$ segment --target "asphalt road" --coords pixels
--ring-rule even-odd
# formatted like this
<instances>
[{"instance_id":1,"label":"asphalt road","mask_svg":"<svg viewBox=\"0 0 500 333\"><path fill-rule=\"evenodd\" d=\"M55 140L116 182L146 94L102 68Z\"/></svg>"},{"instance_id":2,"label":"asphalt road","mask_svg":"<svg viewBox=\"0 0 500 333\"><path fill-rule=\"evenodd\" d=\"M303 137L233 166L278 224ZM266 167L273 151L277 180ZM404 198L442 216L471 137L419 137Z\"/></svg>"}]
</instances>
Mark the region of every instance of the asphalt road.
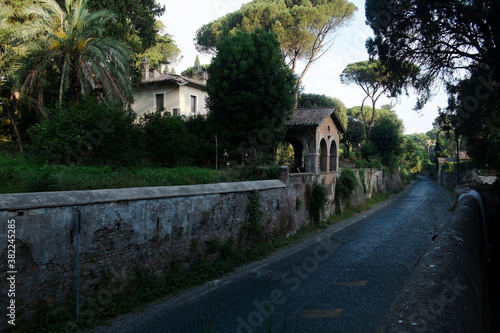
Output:
<instances>
[{"instance_id":1,"label":"asphalt road","mask_svg":"<svg viewBox=\"0 0 500 333\"><path fill-rule=\"evenodd\" d=\"M148 306L144 311L120 317L107 326L98 328L94 332L312 332L374 332L416 265L431 243L430 233L439 228L449 216L449 193L432 181L421 176L405 191L378 205L373 209L314 234L298 244L281 250L264 260L247 265L222 278L191 290L174 298L166 298L162 303Z\"/></svg>"}]
</instances>

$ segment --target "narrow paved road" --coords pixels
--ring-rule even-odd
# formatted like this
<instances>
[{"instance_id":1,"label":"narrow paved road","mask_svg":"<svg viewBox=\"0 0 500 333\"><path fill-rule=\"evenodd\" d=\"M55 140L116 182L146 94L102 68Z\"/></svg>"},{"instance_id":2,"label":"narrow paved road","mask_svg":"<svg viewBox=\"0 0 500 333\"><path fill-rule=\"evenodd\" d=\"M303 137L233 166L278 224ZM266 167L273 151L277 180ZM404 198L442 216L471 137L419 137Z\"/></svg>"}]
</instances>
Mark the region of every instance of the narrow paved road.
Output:
<instances>
[{"instance_id":1,"label":"narrow paved road","mask_svg":"<svg viewBox=\"0 0 500 333\"><path fill-rule=\"evenodd\" d=\"M418 261L430 245L430 232L442 225L448 216L449 194L430 179L420 177L404 192L377 206L371 211L341 222L308 238L299 244L279 251L269 258L243 267L226 277L199 287L174 298L167 299L161 304L151 305L143 312L124 316L116 320L110 326L98 328L95 332L292 332L374 332L391 304L398 294Z\"/></svg>"}]
</instances>

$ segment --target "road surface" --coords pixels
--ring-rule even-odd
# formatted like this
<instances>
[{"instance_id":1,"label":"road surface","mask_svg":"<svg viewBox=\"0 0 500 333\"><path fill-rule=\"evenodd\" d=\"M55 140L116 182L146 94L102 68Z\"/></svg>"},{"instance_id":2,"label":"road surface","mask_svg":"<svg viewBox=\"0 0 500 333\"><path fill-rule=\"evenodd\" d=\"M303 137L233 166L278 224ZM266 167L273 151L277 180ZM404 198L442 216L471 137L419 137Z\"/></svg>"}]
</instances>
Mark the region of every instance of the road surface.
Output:
<instances>
[{"instance_id":1,"label":"road surface","mask_svg":"<svg viewBox=\"0 0 500 333\"><path fill-rule=\"evenodd\" d=\"M282 249L266 259L240 268L225 277L193 289L181 295L163 300L160 304L149 305L143 312L125 315L113 321L110 325L98 328L92 332L248 332L374 332L416 265L431 243L431 233L438 229L449 216L449 193L428 178L420 177L405 191L378 205L373 209L318 232L298 244Z\"/></svg>"}]
</instances>

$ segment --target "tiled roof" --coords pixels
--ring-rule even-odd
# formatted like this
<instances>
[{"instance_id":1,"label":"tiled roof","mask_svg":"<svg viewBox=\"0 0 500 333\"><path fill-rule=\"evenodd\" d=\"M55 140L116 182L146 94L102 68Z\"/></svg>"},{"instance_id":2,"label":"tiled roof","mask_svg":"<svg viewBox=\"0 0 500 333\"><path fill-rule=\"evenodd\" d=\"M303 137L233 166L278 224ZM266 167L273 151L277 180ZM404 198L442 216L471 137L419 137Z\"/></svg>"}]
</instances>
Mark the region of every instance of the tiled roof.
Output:
<instances>
[{"instance_id":1,"label":"tiled roof","mask_svg":"<svg viewBox=\"0 0 500 333\"><path fill-rule=\"evenodd\" d=\"M142 80L141 83L166 82L164 81L167 81L174 82L180 85L183 85L189 83L195 84L200 86L204 86L206 85L202 82L189 78L180 75L167 73L164 73L159 76L155 78L151 77L147 80Z\"/></svg>"},{"instance_id":2,"label":"tiled roof","mask_svg":"<svg viewBox=\"0 0 500 333\"><path fill-rule=\"evenodd\" d=\"M312 126L318 126L322 124L327 118L331 116L333 120L339 131L346 132L336 113L334 108L311 108L309 109L295 109L292 117L290 120L286 121L286 125L293 127Z\"/></svg>"}]
</instances>

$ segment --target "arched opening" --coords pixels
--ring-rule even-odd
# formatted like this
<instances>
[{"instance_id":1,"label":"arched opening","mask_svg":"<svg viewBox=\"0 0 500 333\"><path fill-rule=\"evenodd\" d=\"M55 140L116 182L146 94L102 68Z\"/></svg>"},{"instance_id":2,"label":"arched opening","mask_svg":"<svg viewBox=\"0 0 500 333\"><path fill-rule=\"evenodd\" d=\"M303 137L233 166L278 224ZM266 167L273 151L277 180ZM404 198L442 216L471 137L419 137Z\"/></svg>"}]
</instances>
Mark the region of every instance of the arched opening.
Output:
<instances>
[{"instance_id":1,"label":"arched opening","mask_svg":"<svg viewBox=\"0 0 500 333\"><path fill-rule=\"evenodd\" d=\"M278 163L282 165L288 165L290 168L290 172L304 172L304 147L301 141L294 137L286 137L284 142L280 143L278 147Z\"/></svg>"},{"instance_id":2,"label":"arched opening","mask_svg":"<svg viewBox=\"0 0 500 333\"><path fill-rule=\"evenodd\" d=\"M294 166L295 158L294 156L295 154L294 150L293 145L286 141L281 141L283 142L280 142L277 148L277 164L280 165L284 165L288 166L291 168L295 167Z\"/></svg>"},{"instance_id":3,"label":"arched opening","mask_svg":"<svg viewBox=\"0 0 500 333\"><path fill-rule=\"evenodd\" d=\"M332 140L330 147L330 171L338 171L338 149L335 140Z\"/></svg>"},{"instance_id":4,"label":"arched opening","mask_svg":"<svg viewBox=\"0 0 500 333\"><path fill-rule=\"evenodd\" d=\"M326 142L327 141L323 138L320 142L320 171L323 172L327 172L328 170L328 150Z\"/></svg>"}]
</instances>

